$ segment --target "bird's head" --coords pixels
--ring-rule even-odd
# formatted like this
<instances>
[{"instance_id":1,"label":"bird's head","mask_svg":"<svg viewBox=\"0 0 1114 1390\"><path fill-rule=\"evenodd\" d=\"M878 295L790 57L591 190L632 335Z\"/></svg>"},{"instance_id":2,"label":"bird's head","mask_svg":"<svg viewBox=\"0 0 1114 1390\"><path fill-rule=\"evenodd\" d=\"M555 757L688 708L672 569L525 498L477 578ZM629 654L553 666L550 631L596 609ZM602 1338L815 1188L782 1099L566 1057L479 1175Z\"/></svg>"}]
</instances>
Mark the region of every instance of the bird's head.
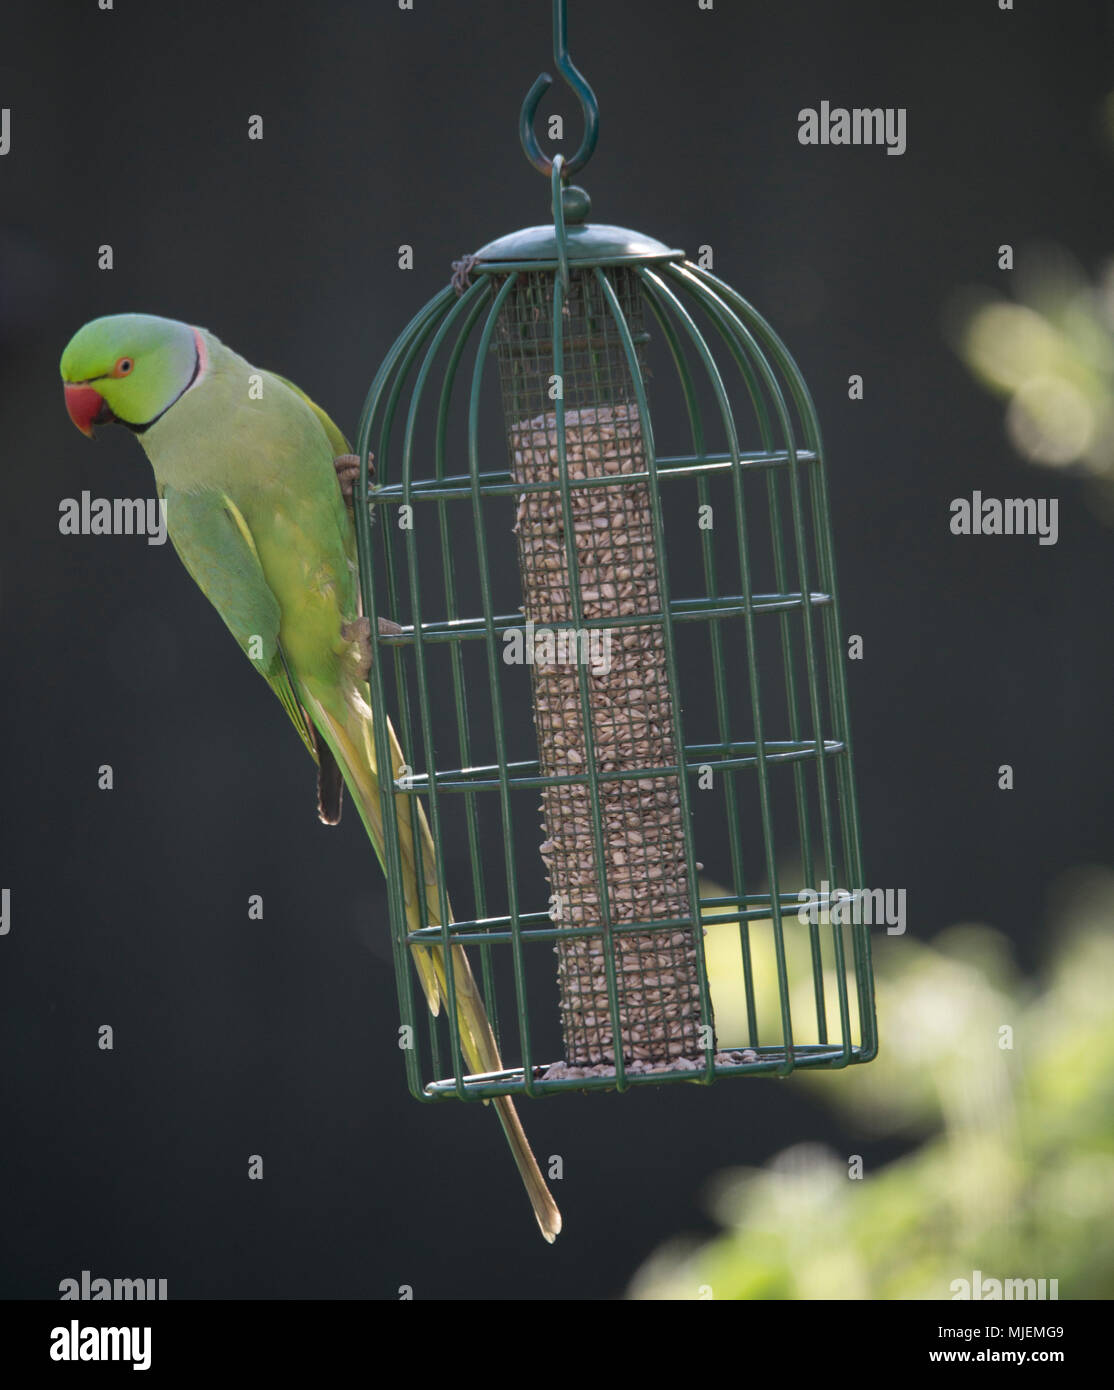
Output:
<instances>
[{"instance_id":1,"label":"bird's head","mask_svg":"<svg viewBox=\"0 0 1114 1390\"><path fill-rule=\"evenodd\" d=\"M139 432L155 422L193 383L205 367L205 345L199 331L183 323L150 315L124 314L93 319L78 331L66 347L60 362L67 411L76 426L91 438L96 425L118 421Z\"/></svg>"}]
</instances>

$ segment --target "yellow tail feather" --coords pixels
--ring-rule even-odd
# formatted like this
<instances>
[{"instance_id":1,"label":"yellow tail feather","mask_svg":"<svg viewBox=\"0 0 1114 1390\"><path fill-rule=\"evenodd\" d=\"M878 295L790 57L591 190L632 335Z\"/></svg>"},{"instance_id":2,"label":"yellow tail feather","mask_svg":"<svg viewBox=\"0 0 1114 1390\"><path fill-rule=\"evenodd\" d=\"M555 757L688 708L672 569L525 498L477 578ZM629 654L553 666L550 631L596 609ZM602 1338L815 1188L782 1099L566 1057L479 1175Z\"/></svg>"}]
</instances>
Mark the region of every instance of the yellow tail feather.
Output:
<instances>
[{"instance_id":1,"label":"yellow tail feather","mask_svg":"<svg viewBox=\"0 0 1114 1390\"><path fill-rule=\"evenodd\" d=\"M377 855L385 872L385 845L370 710L350 707L347 719L341 720L308 689L303 691L308 710L337 759ZM399 792L396 801L406 918L412 930L441 923L435 848L423 807L418 802L417 815L421 844L426 909L423 915L420 901L416 855L411 823L411 798ZM501 1072L504 1065L464 948L452 946L452 966L461 1048L472 1073ZM551 1244L562 1228L562 1218L539 1169L510 1097L494 1098L496 1111L544 1238ZM443 947L414 948L413 953L430 1010L436 1015L448 994ZM392 726L387 722L394 777L406 763Z\"/></svg>"}]
</instances>

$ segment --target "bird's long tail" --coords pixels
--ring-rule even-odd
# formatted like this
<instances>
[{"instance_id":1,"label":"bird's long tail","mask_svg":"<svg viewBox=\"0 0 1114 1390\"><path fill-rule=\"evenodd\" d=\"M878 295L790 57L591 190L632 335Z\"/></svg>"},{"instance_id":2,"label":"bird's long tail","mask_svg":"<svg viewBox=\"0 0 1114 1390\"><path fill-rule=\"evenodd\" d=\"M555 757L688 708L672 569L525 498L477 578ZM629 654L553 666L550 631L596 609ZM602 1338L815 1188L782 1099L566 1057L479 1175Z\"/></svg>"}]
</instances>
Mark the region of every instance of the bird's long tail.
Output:
<instances>
[{"instance_id":1,"label":"bird's long tail","mask_svg":"<svg viewBox=\"0 0 1114 1390\"><path fill-rule=\"evenodd\" d=\"M341 713L306 689L303 694L308 711L335 754L377 856L386 873L384 832L370 710L358 695ZM421 842L421 884L411 822L411 797L397 792L396 801L406 914L411 930L441 923L435 848L423 808L418 802L416 818ZM464 948L456 944L451 950L459 1036L465 1060L474 1074L504 1070L497 1044ZM494 1097L494 1105L544 1238L551 1244L562 1227L562 1218L543 1178L510 1097ZM443 947L414 948L413 953L430 1010L437 1015L442 1001L449 998ZM406 762L394 731L388 721L393 779Z\"/></svg>"}]
</instances>

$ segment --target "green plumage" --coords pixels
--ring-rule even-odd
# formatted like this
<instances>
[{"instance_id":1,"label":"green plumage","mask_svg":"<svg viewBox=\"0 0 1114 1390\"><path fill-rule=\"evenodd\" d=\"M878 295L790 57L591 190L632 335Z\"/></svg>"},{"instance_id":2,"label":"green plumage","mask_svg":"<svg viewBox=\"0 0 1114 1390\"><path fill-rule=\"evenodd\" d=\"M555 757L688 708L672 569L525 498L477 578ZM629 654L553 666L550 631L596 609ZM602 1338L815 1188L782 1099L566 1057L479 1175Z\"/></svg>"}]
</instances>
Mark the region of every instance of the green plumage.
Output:
<instances>
[{"instance_id":1,"label":"green plumage","mask_svg":"<svg viewBox=\"0 0 1114 1390\"><path fill-rule=\"evenodd\" d=\"M348 450L342 434L323 411L287 380L254 367L205 331L145 315L120 315L88 323L68 345L61 364L71 415L83 430L114 418L136 430L153 467L171 541L190 574L279 699L310 753L321 762L323 819L326 769L336 761L381 863L385 859L369 690L365 677L366 645L359 640L360 611L354 526L337 480L334 459ZM498 1050L463 949L452 949L461 1045L473 1072L502 1070ZM419 882L407 800L399 794L405 900L413 927L440 921L433 846L423 814L418 814L426 878ZM551 1242L562 1225L509 1099L501 1096L494 1103L544 1235ZM444 953L438 948L414 952L430 1008L436 1013L446 994ZM405 760L391 729L393 776Z\"/></svg>"}]
</instances>

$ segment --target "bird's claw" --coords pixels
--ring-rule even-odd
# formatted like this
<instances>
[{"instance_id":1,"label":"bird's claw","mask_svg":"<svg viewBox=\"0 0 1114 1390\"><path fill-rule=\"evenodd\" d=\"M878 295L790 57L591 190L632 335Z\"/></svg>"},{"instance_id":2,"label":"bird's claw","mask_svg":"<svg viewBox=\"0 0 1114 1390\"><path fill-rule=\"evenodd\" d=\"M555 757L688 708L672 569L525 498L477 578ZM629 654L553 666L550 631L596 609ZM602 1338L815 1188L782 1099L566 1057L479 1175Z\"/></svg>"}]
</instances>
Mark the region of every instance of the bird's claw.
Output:
<instances>
[{"instance_id":1,"label":"bird's claw","mask_svg":"<svg viewBox=\"0 0 1114 1390\"><path fill-rule=\"evenodd\" d=\"M349 504L353 502L354 487L360 473L361 460L359 455L350 453L334 457L334 464L342 495ZM369 454L368 467L368 473L369 479L373 478L375 472L372 457Z\"/></svg>"},{"instance_id":2,"label":"bird's claw","mask_svg":"<svg viewBox=\"0 0 1114 1390\"><path fill-rule=\"evenodd\" d=\"M360 679L366 681L370 673L372 652L370 637L371 629L368 617L362 616L342 625L341 631L344 639L352 644L352 652L356 670ZM379 617L377 621L380 636L397 636L405 630L398 624L387 618Z\"/></svg>"}]
</instances>

